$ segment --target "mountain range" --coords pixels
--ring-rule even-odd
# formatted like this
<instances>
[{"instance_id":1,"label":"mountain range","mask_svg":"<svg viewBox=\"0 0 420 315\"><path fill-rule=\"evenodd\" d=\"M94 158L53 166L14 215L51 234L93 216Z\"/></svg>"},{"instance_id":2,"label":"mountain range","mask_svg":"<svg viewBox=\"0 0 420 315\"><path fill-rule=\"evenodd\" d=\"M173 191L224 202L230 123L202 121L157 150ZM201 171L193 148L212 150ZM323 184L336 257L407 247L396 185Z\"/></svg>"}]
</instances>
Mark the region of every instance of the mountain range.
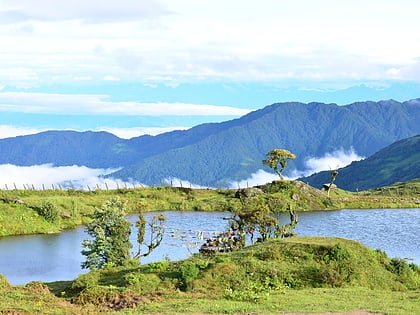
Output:
<instances>
[{"instance_id":1,"label":"mountain range","mask_svg":"<svg viewBox=\"0 0 420 315\"><path fill-rule=\"evenodd\" d=\"M304 170L308 157L319 157L339 149L353 149L360 155L368 157L396 141L420 134L420 98L404 102L399 102L392 100L376 102L360 102L342 106L336 104L287 102L274 104L252 112L240 118L219 123L201 124L187 130L167 132L156 136L146 135L129 139L122 139L105 132L48 131L33 135L0 139L0 164L12 164L24 166L50 163L56 166L81 165L93 168L121 168L109 176L126 180L132 180L148 185L160 185L164 179L177 178L199 185L217 187L248 178L257 171L264 168L261 162L267 152L274 148L284 148L294 153L298 157L288 164L285 175L295 169Z\"/></svg>"}]
</instances>

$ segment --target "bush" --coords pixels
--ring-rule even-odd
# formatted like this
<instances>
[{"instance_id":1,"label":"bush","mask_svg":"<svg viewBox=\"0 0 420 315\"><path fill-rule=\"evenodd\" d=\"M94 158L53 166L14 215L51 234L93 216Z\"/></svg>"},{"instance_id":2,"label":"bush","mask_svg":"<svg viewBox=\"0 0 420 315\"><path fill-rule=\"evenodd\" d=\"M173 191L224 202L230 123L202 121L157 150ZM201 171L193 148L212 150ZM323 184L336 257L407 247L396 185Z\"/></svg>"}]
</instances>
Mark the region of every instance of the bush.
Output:
<instances>
[{"instance_id":1,"label":"bush","mask_svg":"<svg viewBox=\"0 0 420 315\"><path fill-rule=\"evenodd\" d=\"M10 286L10 285L6 277L4 277L1 273L0 276L0 289L5 288L9 288Z\"/></svg>"},{"instance_id":2,"label":"bush","mask_svg":"<svg viewBox=\"0 0 420 315\"><path fill-rule=\"evenodd\" d=\"M40 207L36 208L37 211L39 215L43 217L46 221L50 222L54 222L58 219L59 215L58 211L56 207L53 203L49 201L46 201L42 203Z\"/></svg>"},{"instance_id":3,"label":"bush","mask_svg":"<svg viewBox=\"0 0 420 315\"><path fill-rule=\"evenodd\" d=\"M349 283L354 277L355 272L353 266L350 253L346 247L339 243L329 249L327 253L323 258L323 263L320 269L320 275L325 284L329 285L333 287L341 287Z\"/></svg>"},{"instance_id":4,"label":"bush","mask_svg":"<svg viewBox=\"0 0 420 315\"><path fill-rule=\"evenodd\" d=\"M147 265L145 267L148 272L161 272L166 271L169 267L169 261L165 260L166 261L161 261L150 263Z\"/></svg>"},{"instance_id":5,"label":"bush","mask_svg":"<svg viewBox=\"0 0 420 315\"><path fill-rule=\"evenodd\" d=\"M25 285L25 288L29 290L30 292L43 293L50 293L50 291L47 285L39 281L33 281Z\"/></svg>"},{"instance_id":6,"label":"bush","mask_svg":"<svg viewBox=\"0 0 420 315\"><path fill-rule=\"evenodd\" d=\"M77 279L72 282L71 289L76 291L79 292L87 288L92 287L98 284L100 276L99 272L93 272L95 271L91 272L88 272L90 273L80 275Z\"/></svg>"},{"instance_id":7,"label":"bush","mask_svg":"<svg viewBox=\"0 0 420 315\"><path fill-rule=\"evenodd\" d=\"M108 304L106 303L121 292L121 288L110 286L106 286L96 285L94 286L85 288L77 297L73 299L73 303L84 305L88 304L99 305Z\"/></svg>"},{"instance_id":8,"label":"bush","mask_svg":"<svg viewBox=\"0 0 420 315\"><path fill-rule=\"evenodd\" d=\"M397 280L403 284L410 289L420 289L420 278L419 267L414 264L408 264L406 260L398 258L392 258L388 264L387 269L396 275L397 275Z\"/></svg>"},{"instance_id":9,"label":"bush","mask_svg":"<svg viewBox=\"0 0 420 315\"><path fill-rule=\"evenodd\" d=\"M157 290L162 286L162 281L157 274L144 274L136 272L134 273L130 273L125 275L124 279L127 285L131 286L131 289L139 293L144 294L152 292Z\"/></svg>"},{"instance_id":10,"label":"bush","mask_svg":"<svg viewBox=\"0 0 420 315\"><path fill-rule=\"evenodd\" d=\"M186 290L186 291L191 289L192 281L197 278L200 272L199 268L195 263L191 263L187 262L188 263L183 263L180 267L180 278L179 276L180 283L180 287L182 290Z\"/></svg>"},{"instance_id":11,"label":"bush","mask_svg":"<svg viewBox=\"0 0 420 315\"><path fill-rule=\"evenodd\" d=\"M405 274L405 273L409 272L410 269L406 261L402 259L398 258L392 258L389 265L388 266L388 270L389 270L393 273L400 276Z\"/></svg>"},{"instance_id":12,"label":"bush","mask_svg":"<svg viewBox=\"0 0 420 315\"><path fill-rule=\"evenodd\" d=\"M329 249L328 253L323 257L324 261L331 261L329 260L338 261L344 260L350 258L350 254L346 247L343 245L339 243Z\"/></svg>"}]
</instances>

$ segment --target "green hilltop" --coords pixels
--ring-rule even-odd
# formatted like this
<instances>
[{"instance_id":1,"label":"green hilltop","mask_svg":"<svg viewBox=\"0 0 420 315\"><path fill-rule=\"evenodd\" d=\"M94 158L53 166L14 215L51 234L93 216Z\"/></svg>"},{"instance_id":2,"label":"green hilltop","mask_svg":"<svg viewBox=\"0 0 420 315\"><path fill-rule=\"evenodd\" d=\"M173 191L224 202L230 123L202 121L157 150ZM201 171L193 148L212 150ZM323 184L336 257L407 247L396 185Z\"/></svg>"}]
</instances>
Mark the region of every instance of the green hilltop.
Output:
<instances>
[{"instance_id":1,"label":"green hilltop","mask_svg":"<svg viewBox=\"0 0 420 315\"><path fill-rule=\"evenodd\" d=\"M89 272L72 281L61 281L50 283L32 282L24 286L11 287L5 279L0 277L0 310L10 314L140 314L287 314L291 312L342 312L352 310L368 310L372 312L392 315L403 314L418 314L420 310L420 270L418 266L399 259L390 259L381 251L367 248L356 242L342 239L317 237L297 237L285 240L271 240L249 246L237 251L209 256L195 255L188 259L176 262L162 261L139 266L134 264L121 267L113 267Z\"/></svg>"},{"instance_id":2,"label":"green hilltop","mask_svg":"<svg viewBox=\"0 0 420 315\"><path fill-rule=\"evenodd\" d=\"M343 189L352 191L363 190L391 185L397 182L403 182L415 179L420 177L420 134L412 137L398 141L380 150L371 156L361 161L354 162L347 166L338 170L339 172L334 183L339 187ZM322 185L330 181L330 171L324 171L299 179L315 187L322 187Z\"/></svg>"}]
</instances>

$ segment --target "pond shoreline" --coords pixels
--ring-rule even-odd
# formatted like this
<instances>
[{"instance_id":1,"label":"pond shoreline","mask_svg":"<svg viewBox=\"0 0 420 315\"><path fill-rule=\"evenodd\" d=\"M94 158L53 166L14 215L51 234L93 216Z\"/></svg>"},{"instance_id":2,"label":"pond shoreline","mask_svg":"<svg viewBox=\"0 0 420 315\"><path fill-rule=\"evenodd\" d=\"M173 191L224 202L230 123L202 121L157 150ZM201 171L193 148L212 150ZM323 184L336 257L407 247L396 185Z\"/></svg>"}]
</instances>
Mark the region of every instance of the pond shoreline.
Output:
<instances>
[{"instance_id":1,"label":"pond shoreline","mask_svg":"<svg viewBox=\"0 0 420 315\"><path fill-rule=\"evenodd\" d=\"M420 254L416 244L420 244L420 235L415 234L417 227L415 223L420 219L420 208L413 209L347 209L331 211L300 212L299 221L294 231L299 236L320 236L330 238L344 238L354 240L368 247L386 252L390 257L411 258L416 264L420 264ZM56 234L21 236L15 236L0 238L0 250L7 259L0 262L0 273L4 274L12 284L20 284L38 280L47 282L73 279L83 272L80 265L84 258L80 253L82 241L88 237L82 226L75 229ZM167 228L162 244L149 256L141 260L142 264L169 259L173 261L185 259L196 253L206 237L214 233L226 230L226 212L199 212L169 211L163 213L167 218L165 224ZM137 250L136 243L136 231L133 226L130 240L134 246L133 251ZM284 224L289 219L287 213L282 213L279 218L280 224ZM162 212L146 213L147 219ZM126 218L131 222L136 221L136 215ZM32 274L32 278L21 278L25 274ZM14 267L19 266L19 271Z\"/></svg>"}]
</instances>

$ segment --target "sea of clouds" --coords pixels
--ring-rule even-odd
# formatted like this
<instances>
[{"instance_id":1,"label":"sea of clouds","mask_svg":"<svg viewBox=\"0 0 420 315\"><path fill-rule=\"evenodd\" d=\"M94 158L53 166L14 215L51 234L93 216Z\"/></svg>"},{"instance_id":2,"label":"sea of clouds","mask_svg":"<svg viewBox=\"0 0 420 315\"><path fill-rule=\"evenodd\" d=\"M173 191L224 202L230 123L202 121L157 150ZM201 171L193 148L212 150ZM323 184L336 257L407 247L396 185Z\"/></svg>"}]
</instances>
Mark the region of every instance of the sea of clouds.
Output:
<instances>
[{"instance_id":1,"label":"sea of clouds","mask_svg":"<svg viewBox=\"0 0 420 315\"><path fill-rule=\"evenodd\" d=\"M125 182L119 179L105 178L104 176L116 171L116 169L95 169L77 165L69 166L55 166L51 164L28 166L18 166L10 164L4 164L0 166L0 189L48 189L60 187L65 188L71 188L87 190L104 189L113 189L125 187L130 187L147 186L137 182ZM316 172L340 168L363 158L357 154L353 148L347 150L341 149L328 153L321 157L308 157L305 162L306 169L302 170L293 170L288 178L291 179L310 175ZM248 178L238 182L232 182L228 188L241 188L264 184L272 181L278 179L277 175L267 170L260 169ZM183 187L202 188L201 186L182 179L169 177L163 180L164 184L176 187Z\"/></svg>"}]
</instances>

